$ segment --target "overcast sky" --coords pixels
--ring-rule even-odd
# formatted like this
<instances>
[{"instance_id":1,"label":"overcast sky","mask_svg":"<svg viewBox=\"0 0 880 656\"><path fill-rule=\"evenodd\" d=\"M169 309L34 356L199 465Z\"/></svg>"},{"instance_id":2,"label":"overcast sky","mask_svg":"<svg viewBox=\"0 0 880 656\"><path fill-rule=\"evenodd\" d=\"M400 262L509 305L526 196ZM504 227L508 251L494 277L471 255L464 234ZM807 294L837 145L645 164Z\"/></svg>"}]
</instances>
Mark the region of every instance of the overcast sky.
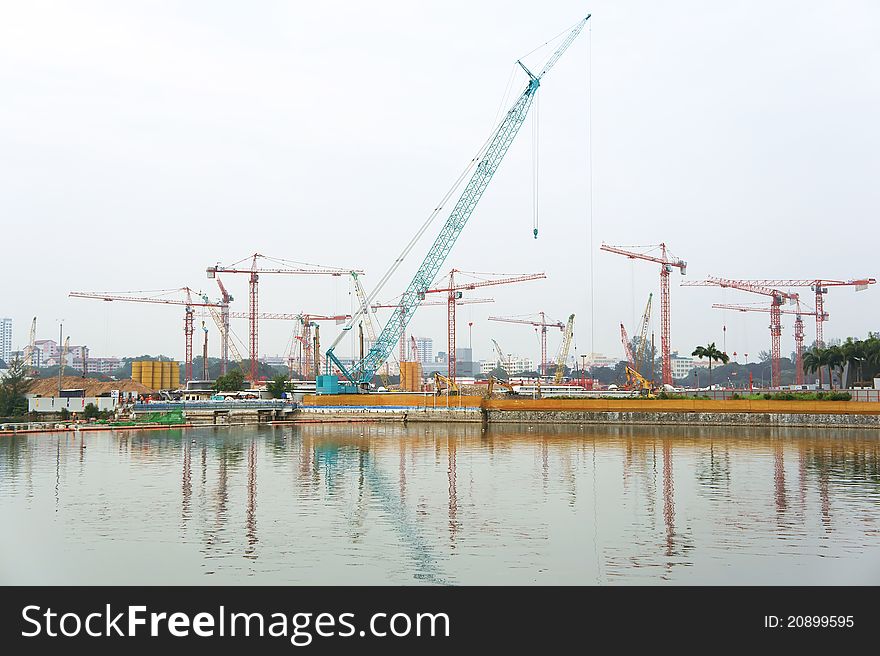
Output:
<instances>
[{"instance_id":1,"label":"overcast sky","mask_svg":"<svg viewBox=\"0 0 880 656\"><path fill-rule=\"evenodd\" d=\"M0 21L0 207L3 249L0 315L15 318L15 344L24 345L31 316L38 315L38 338L55 338L61 317L73 343L88 343L94 355L183 354L181 308L67 299L69 290L149 290L190 286L218 294L204 267L239 260L254 252L291 260L364 269L368 293L455 179L492 128L512 73L510 103L526 84L514 61L591 12L589 26L541 84L539 238L532 238L532 126L529 118L442 270L546 273L549 279L470 293L497 302L460 308L459 346L468 346L470 320L476 357L490 358L492 336L507 350L538 357L536 334L529 328L485 321L488 315L521 315L542 310L555 320L576 313L575 353L598 351L622 357L618 324L633 332L649 292L658 293L658 267L599 252L599 244L666 244L688 263L687 277L790 278L877 276L880 151L880 5L875 2L719 2L450 0L357 2L17 2L3 0ZM753 303L763 298L715 288L681 288L675 272L672 293L672 346L684 352L712 340L738 353L770 348L766 314L713 311L712 302ZM349 286L336 278L262 276L262 311L332 313L350 309ZM831 290L826 339L880 330L880 286L865 291ZM445 308L420 308L408 332L434 337L436 350L445 350ZM438 221L379 297L388 301L402 292L441 225ZM260 354L284 354L291 327L287 322L262 322ZM236 311L247 311L246 277L228 276ZM783 353L793 350L790 318L784 320ZM525 60L537 68L550 52L544 48ZM247 322L237 319L232 329L245 340ZM659 298L653 323L659 347ZM328 343L336 327L325 325L322 338ZM814 339L814 322L807 321L807 340Z\"/></svg>"}]
</instances>

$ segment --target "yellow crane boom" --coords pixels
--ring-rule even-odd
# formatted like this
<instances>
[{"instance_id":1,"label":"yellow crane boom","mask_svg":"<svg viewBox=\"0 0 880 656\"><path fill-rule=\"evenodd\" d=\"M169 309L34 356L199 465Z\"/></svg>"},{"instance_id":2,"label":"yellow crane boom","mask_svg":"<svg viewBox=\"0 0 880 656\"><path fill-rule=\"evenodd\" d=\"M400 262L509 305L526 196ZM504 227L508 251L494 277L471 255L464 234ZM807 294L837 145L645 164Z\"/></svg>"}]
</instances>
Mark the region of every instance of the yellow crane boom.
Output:
<instances>
[{"instance_id":1,"label":"yellow crane boom","mask_svg":"<svg viewBox=\"0 0 880 656\"><path fill-rule=\"evenodd\" d=\"M554 383L558 385L562 382L564 373L564 367L568 357L572 341L573 333L573 328L575 315L571 314L568 319L566 326L564 330L563 338L557 358Z\"/></svg>"}]
</instances>

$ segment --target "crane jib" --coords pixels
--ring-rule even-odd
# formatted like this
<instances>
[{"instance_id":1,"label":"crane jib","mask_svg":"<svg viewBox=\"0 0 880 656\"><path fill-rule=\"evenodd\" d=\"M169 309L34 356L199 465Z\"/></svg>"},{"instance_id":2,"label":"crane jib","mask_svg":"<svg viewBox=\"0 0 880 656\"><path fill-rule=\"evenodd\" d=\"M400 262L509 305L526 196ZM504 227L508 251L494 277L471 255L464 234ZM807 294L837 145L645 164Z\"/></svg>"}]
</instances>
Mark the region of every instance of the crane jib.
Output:
<instances>
[{"instance_id":1,"label":"crane jib","mask_svg":"<svg viewBox=\"0 0 880 656\"><path fill-rule=\"evenodd\" d=\"M332 348L327 351L328 367L331 361L351 383L368 384L391 352L414 314L426 290L430 287L448 255L486 189L522 125L540 84L540 80L554 65L580 32L588 19L589 15L573 28L548 61L539 76L530 78L525 89L507 113L492 137L481 159L446 221L393 313L367 354L349 371L335 355Z\"/></svg>"}]
</instances>

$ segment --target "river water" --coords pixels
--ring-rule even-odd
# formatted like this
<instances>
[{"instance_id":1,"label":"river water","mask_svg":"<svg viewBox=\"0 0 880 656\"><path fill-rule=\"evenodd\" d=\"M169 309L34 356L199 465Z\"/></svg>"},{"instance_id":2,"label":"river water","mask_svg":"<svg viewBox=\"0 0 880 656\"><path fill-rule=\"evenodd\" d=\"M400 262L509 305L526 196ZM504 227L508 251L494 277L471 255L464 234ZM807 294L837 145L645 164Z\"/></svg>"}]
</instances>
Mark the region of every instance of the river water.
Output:
<instances>
[{"instance_id":1,"label":"river water","mask_svg":"<svg viewBox=\"0 0 880 656\"><path fill-rule=\"evenodd\" d=\"M49 434L0 438L0 584L867 584L880 584L880 433L871 430L500 426L416 424L319 424L303 425Z\"/></svg>"}]
</instances>

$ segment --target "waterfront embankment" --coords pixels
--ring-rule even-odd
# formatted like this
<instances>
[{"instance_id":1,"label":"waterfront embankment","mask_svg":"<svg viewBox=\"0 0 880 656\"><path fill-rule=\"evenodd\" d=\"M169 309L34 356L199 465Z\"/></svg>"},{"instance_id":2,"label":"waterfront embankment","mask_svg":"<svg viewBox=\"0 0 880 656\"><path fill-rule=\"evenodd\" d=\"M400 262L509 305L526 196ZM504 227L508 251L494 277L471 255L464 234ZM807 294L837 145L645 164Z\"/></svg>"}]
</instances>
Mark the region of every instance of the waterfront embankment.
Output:
<instances>
[{"instance_id":1,"label":"waterfront embankment","mask_svg":"<svg viewBox=\"0 0 880 656\"><path fill-rule=\"evenodd\" d=\"M604 424L756 426L833 427L880 427L880 403L840 401L722 400L688 399L534 399L530 398L490 399L477 396L437 396L411 394L407 395L370 395L304 396L299 414L336 420L344 418L367 417L387 421L434 421L498 423L561 424Z\"/></svg>"}]
</instances>

